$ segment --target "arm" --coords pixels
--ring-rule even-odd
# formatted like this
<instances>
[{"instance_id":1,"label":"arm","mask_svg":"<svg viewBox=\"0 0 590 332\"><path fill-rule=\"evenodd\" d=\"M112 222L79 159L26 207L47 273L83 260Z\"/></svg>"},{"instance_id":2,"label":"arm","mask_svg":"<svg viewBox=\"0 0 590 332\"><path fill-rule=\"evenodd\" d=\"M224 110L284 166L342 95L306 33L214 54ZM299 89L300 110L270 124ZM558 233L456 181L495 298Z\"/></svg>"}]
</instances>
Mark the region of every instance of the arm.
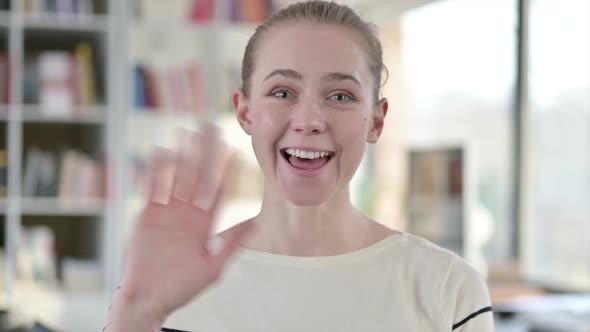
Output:
<instances>
[{"instance_id":1,"label":"arm","mask_svg":"<svg viewBox=\"0 0 590 332\"><path fill-rule=\"evenodd\" d=\"M148 307L139 303L133 301L132 298L123 292L118 293L115 298L115 299L111 306L108 321L109 321L108 325L105 329L106 332L159 332L164 320L165 319L157 317L150 311Z\"/></svg>"},{"instance_id":2,"label":"arm","mask_svg":"<svg viewBox=\"0 0 590 332\"><path fill-rule=\"evenodd\" d=\"M459 257L454 257L442 290L442 300L443 308L447 313L449 330L455 332L494 332L494 327L493 316L489 292L486 284L482 276L475 270Z\"/></svg>"},{"instance_id":3,"label":"arm","mask_svg":"<svg viewBox=\"0 0 590 332\"><path fill-rule=\"evenodd\" d=\"M109 308L109 325L103 328L101 332L136 331L180 332L189 332L180 330L161 327L165 319L158 319L146 308L142 308L133 303L130 298L123 295L119 297L120 286L115 294L114 300ZM145 319L150 317L154 319Z\"/></svg>"}]
</instances>

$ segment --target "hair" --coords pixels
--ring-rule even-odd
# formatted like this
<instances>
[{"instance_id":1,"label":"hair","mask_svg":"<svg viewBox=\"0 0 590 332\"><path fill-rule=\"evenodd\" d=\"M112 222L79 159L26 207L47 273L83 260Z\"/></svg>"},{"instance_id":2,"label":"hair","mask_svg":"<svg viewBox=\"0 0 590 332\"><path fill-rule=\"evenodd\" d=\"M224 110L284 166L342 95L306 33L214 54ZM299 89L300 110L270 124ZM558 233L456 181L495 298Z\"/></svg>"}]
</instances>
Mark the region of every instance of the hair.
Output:
<instances>
[{"instance_id":1,"label":"hair","mask_svg":"<svg viewBox=\"0 0 590 332\"><path fill-rule=\"evenodd\" d=\"M323 24L330 24L347 27L351 28L359 33L367 43L367 53L370 71L375 79L374 83L373 96L376 103L379 99L379 92L381 85L381 72L388 69L383 65L383 55L381 43L377 35L377 29L374 24L364 21L350 7L333 2L313 0L312 1L298 2L287 7L275 13L267 20L256 28L254 33L249 40L245 49L242 65L242 91L247 99L250 94L250 81L254 68L256 51L265 33L276 26L286 25L301 22Z\"/></svg>"}]
</instances>

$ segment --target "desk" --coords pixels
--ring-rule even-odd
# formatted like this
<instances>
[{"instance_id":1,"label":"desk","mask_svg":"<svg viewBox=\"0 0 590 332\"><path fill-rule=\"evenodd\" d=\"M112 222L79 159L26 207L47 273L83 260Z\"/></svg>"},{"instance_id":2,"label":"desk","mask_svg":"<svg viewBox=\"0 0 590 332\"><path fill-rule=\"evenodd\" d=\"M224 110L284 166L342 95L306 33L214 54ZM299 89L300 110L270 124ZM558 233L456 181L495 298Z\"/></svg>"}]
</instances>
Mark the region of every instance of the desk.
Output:
<instances>
[{"instance_id":1,"label":"desk","mask_svg":"<svg viewBox=\"0 0 590 332\"><path fill-rule=\"evenodd\" d=\"M519 298L499 304L494 307L495 315L499 332L590 332L590 293L588 294L574 294L544 295Z\"/></svg>"}]
</instances>

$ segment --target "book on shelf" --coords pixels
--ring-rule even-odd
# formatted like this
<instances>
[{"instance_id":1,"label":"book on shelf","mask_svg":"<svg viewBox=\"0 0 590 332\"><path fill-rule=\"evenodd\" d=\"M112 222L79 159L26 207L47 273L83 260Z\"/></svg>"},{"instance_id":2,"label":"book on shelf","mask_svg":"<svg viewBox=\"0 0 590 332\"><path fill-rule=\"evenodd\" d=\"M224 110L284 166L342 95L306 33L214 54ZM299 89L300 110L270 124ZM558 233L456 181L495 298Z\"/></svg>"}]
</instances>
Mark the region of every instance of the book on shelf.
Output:
<instances>
[{"instance_id":1,"label":"book on shelf","mask_svg":"<svg viewBox=\"0 0 590 332\"><path fill-rule=\"evenodd\" d=\"M8 57L4 54L0 52L0 105L5 104L10 104L11 82L12 82L11 75L11 64Z\"/></svg>"},{"instance_id":2,"label":"book on shelf","mask_svg":"<svg viewBox=\"0 0 590 332\"><path fill-rule=\"evenodd\" d=\"M35 56L28 56L25 60L25 64L23 72L23 92L25 103L39 104L42 112L47 115L60 116L69 116L77 114L86 106L92 106L97 104L96 76L94 71L92 49L89 43L78 43L73 51L61 51L51 50L43 51Z\"/></svg>"},{"instance_id":3,"label":"book on shelf","mask_svg":"<svg viewBox=\"0 0 590 332\"><path fill-rule=\"evenodd\" d=\"M26 163L24 172L23 187L23 195L27 197L45 196L49 196L55 191L56 185L56 171L55 158L49 153L43 151L38 148L33 146L28 149L26 157Z\"/></svg>"},{"instance_id":4,"label":"book on shelf","mask_svg":"<svg viewBox=\"0 0 590 332\"><path fill-rule=\"evenodd\" d=\"M23 185L23 195L26 197L56 197L60 199L94 199L104 197L104 175L102 163L94 160L90 157L78 151L72 149L68 149L58 152L44 151L34 145L27 149Z\"/></svg>"},{"instance_id":5,"label":"book on shelf","mask_svg":"<svg viewBox=\"0 0 590 332\"><path fill-rule=\"evenodd\" d=\"M92 159L89 156L75 150L70 149L62 153L61 170L59 177L59 184L57 190L57 194L58 198L98 198L104 196L104 181L103 164Z\"/></svg>"},{"instance_id":6,"label":"book on shelf","mask_svg":"<svg viewBox=\"0 0 590 332\"><path fill-rule=\"evenodd\" d=\"M57 284L57 257L55 235L52 229L48 226L34 226L22 227L17 253L16 263L17 269L17 275L21 281L25 281L53 286Z\"/></svg>"},{"instance_id":7,"label":"book on shelf","mask_svg":"<svg viewBox=\"0 0 590 332\"><path fill-rule=\"evenodd\" d=\"M74 85L78 87L77 100L76 100L79 105L95 105L97 101L96 96L95 76L92 63L93 63L92 49L89 43L79 43L76 47L74 53L75 62L74 63L76 84Z\"/></svg>"},{"instance_id":8,"label":"book on shelf","mask_svg":"<svg viewBox=\"0 0 590 332\"><path fill-rule=\"evenodd\" d=\"M74 80L75 71L71 54L65 51L44 51L38 56L39 98L40 108L44 113L54 115L68 115L72 114L76 99L75 95Z\"/></svg>"},{"instance_id":9,"label":"book on shelf","mask_svg":"<svg viewBox=\"0 0 590 332\"><path fill-rule=\"evenodd\" d=\"M22 8L24 13L32 15L47 14L57 14L63 16L65 15L70 16L81 16L92 15L94 12L93 0L21 0L23 3Z\"/></svg>"},{"instance_id":10,"label":"book on shelf","mask_svg":"<svg viewBox=\"0 0 590 332\"><path fill-rule=\"evenodd\" d=\"M191 63L182 66L165 68L136 64L133 68L133 94L132 98L136 110L146 110L150 109L157 110L164 112L187 113L198 114L203 113L207 107L207 94L205 88L204 81L200 66L196 63Z\"/></svg>"},{"instance_id":11,"label":"book on shelf","mask_svg":"<svg viewBox=\"0 0 590 332\"><path fill-rule=\"evenodd\" d=\"M210 22L214 19L216 10L215 6L224 6L228 12L223 19L230 22L242 22L256 24L263 22L272 13L275 6L273 0L179 0L171 1L149 0L140 0L137 7L138 15L144 19L168 19L187 20L191 23L205 23Z\"/></svg>"},{"instance_id":12,"label":"book on shelf","mask_svg":"<svg viewBox=\"0 0 590 332\"><path fill-rule=\"evenodd\" d=\"M273 11L273 0L228 0L230 9L230 22L241 22L253 24L257 24L261 23L268 18Z\"/></svg>"},{"instance_id":13,"label":"book on shelf","mask_svg":"<svg viewBox=\"0 0 590 332\"><path fill-rule=\"evenodd\" d=\"M215 0L192 0L191 3L188 17L189 21L194 23L203 22L207 22L212 20L214 16Z\"/></svg>"},{"instance_id":14,"label":"book on shelf","mask_svg":"<svg viewBox=\"0 0 590 332\"><path fill-rule=\"evenodd\" d=\"M37 56L26 55L23 60L22 73L22 94L23 102L30 104L38 104L39 100L39 77L37 67Z\"/></svg>"},{"instance_id":15,"label":"book on shelf","mask_svg":"<svg viewBox=\"0 0 590 332\"><path fill-rule=\"evenodd\" d=\"M275 10L276 6L275 1L271 0L226 0L228 3L229 17L228 15L229 22L236 23L259 24L264 22Z\"/></svg>"}]
</instances>

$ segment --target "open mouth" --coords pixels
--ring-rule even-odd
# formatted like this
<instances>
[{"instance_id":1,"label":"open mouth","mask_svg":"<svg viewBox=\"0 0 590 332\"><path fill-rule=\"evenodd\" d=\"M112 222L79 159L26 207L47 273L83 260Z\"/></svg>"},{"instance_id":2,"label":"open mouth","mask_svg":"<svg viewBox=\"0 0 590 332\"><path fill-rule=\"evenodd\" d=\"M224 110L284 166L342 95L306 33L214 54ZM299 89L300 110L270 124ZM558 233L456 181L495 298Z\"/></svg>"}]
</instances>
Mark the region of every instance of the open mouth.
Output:
<instances>
[{"instance_id":1,"label":"open mouth","mask_svg":"<svg viewBox=\"0 0 590 332\"><path fill-rule=\"evenodd\" d=\"M318 169L322 167L330 161L334 155L334 153L330 151L307 151L289 148L279 150L284 159L292 166L298 169L307 170Z\"/></svg>"}]
</instances>

